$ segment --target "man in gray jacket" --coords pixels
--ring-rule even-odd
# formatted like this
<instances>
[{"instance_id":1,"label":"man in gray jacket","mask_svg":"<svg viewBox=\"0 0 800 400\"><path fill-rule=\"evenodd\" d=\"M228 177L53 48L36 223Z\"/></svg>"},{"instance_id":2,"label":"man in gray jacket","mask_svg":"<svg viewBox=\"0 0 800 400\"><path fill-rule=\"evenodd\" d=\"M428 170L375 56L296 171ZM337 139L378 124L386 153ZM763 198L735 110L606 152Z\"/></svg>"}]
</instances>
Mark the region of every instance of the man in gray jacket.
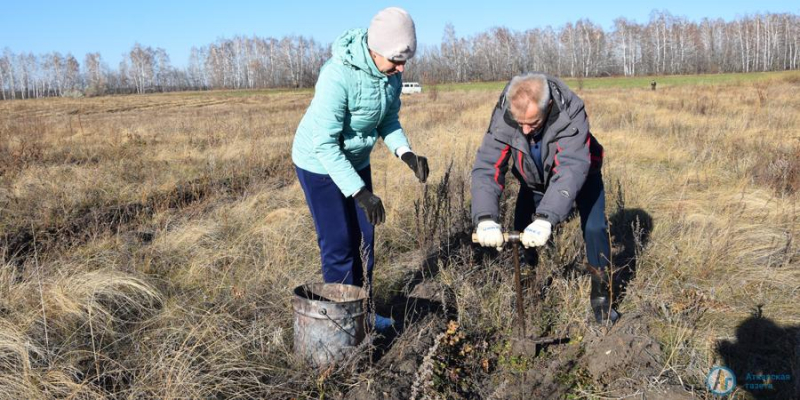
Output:
<instances>
[{"instance_id":1,"label":"man in gray jacket","mask_svg":"<svg viewBox=\"0 0 800 400\"><path fill-rule=\"evenodd\" d=\"M472 174L472 216L479 242L483 246L500 248L504 243L499 217L499 199L505 184L505 176L510 164L514 176L521 182L515 210L514 230L523 231L522 244L529 250L525 252L526 261L535 265L535 248L545 245L550 237L553 226L565 220L575 204L579 212L587 251L587 269L591 275L591 305L597 323L614 323L619 316L611 306L610 285L612 281L606 268L609 264L610 246L605 211L605 195L601 172L603 149L589 131L589 125L583 101L557 78L543 74L527 74L513 78L503 91L492 114L488 130L478 151Z\"/></svg>"}]
</instances>

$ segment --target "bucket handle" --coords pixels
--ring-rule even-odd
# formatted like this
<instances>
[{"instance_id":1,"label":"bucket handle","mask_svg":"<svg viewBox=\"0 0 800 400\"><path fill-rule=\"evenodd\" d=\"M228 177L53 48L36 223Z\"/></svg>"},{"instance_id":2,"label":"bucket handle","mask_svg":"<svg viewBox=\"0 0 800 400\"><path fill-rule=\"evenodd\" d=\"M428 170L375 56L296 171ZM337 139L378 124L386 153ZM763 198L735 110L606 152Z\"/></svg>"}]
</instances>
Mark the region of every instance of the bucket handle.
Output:
<instances>
[{"instance_id":1,"label":"bucket handle","mask_svg":"<svg viewBox=\"0 0 800 400\"><path fill-rule=\"evenodd\" d=\"M350 336L354 339L357 339L357 337L349 332L349 331L345 329L336 321L329 316L328 317L327 311L325 308L321 308L320 313L321 314L334 324L341 330ZM352 314L348 311L346 311L348 317L352 319Z\"/></svg>"}]
</instances>

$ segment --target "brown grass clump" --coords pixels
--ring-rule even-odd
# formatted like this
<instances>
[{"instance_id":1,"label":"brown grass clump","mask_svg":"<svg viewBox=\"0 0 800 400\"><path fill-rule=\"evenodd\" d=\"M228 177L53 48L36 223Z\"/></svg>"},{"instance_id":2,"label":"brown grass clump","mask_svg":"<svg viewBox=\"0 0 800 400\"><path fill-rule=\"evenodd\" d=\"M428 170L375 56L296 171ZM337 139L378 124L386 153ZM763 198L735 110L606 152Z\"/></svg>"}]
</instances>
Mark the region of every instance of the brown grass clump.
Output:
<instances>
[{"instance_id":1,"label":"brown grass clump","mask_svg":"<svg viewBox=\"0 0 800 400\"><path fill-rule=\"evenodd\" d=\"M620 310L629 322L605 335L588 323L589 279L579 271L584 255L577 218L557 229L553 246L543 249L538 267L525 270L527 325L533 335L571 338L569 344L553 345L533 353L513 354L508 345L514 334L514 298L510 254L477 249L469 243L469 173L498 92L486 90L441 90L405 98L401 118L415 150L431 159L430 184L423 185L380 144L372 156L374 186L387 208L387 223L378 228L375 290L378 309L405 321L405 330L395 342L364 346L345 364L316 372L292 356L291 288L319 279L319 257L313 225L288 156L293 132L312 95L307 92L215 92L1 102L0 110L0 398L340 398L375 397L471 398L544 396L546 392L578 398L615 397L672 392L705 393L704 377L713 365L729 364L738 373L791 373L799 368L795 357L736 357L774 349L746 332L770 332L786 355L800 324L798 217L800 103L796 79L765 79L757 82L658 89L582 89L593 132L606 147L605 180L616 271L630 280L621 292ZM642 346L655 354L618 357L615 369L602 369L604 360L587 360L583 354L603 354L607 342L646 335ZM504 223L509 226L516 184L510 183L502 202ZM775 394L792 393L780 385Z\"/></svg>"}]
</instances>

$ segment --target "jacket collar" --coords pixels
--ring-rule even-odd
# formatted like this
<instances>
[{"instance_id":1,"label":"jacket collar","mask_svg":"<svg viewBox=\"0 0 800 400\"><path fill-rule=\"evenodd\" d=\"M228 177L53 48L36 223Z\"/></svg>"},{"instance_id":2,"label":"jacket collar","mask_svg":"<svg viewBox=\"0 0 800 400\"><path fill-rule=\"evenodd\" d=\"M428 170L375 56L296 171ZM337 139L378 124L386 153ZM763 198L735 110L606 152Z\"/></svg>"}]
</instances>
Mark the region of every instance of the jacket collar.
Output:
<instances>
[{"instance_id":1,"label":"jacket collar","mask_svg":"<svg viewBox=\"0 0 800 400\"><path fill-rule=\"evenodd\" d=\"M367 30L363 29L351 29L339 36L332 45L332 56L341 60L344 64L352 66L365 72L372 77L376 79L386 80L389 78L378 69L369 53L367 42Z\"/></svg>"}]
</instances>

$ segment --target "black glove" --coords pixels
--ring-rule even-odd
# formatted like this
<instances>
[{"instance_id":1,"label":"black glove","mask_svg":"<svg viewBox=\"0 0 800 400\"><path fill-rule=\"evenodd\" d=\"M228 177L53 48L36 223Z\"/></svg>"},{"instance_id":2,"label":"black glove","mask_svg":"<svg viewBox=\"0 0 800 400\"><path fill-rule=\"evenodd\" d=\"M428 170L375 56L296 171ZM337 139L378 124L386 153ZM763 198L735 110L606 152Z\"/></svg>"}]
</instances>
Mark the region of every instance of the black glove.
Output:
<instances>
[{"instance_id":1,"label":"black glove","mask_svg":"<svg viewBox=\"0 0 800 400\"><path fill-rule=\"evenodd\" d=\"M381 199L365 188L362 188L353 196L359 205L364 211L369 222L374 225L378 225L385 221L385 211Z\"/></svg>"},{"instance_id":2,"label":"black glove","mask_svg":"<svg viewBox=\"0 0 800 400\"><path fill-rule=\"evenodd\" d=\"M428 176L429 172L428 162L426 157L418 156L410 151L405 153L401 156L401 160L407 164L414 172L419 181L423 183L425 182Z\"/></svg>"}]
</instances>

